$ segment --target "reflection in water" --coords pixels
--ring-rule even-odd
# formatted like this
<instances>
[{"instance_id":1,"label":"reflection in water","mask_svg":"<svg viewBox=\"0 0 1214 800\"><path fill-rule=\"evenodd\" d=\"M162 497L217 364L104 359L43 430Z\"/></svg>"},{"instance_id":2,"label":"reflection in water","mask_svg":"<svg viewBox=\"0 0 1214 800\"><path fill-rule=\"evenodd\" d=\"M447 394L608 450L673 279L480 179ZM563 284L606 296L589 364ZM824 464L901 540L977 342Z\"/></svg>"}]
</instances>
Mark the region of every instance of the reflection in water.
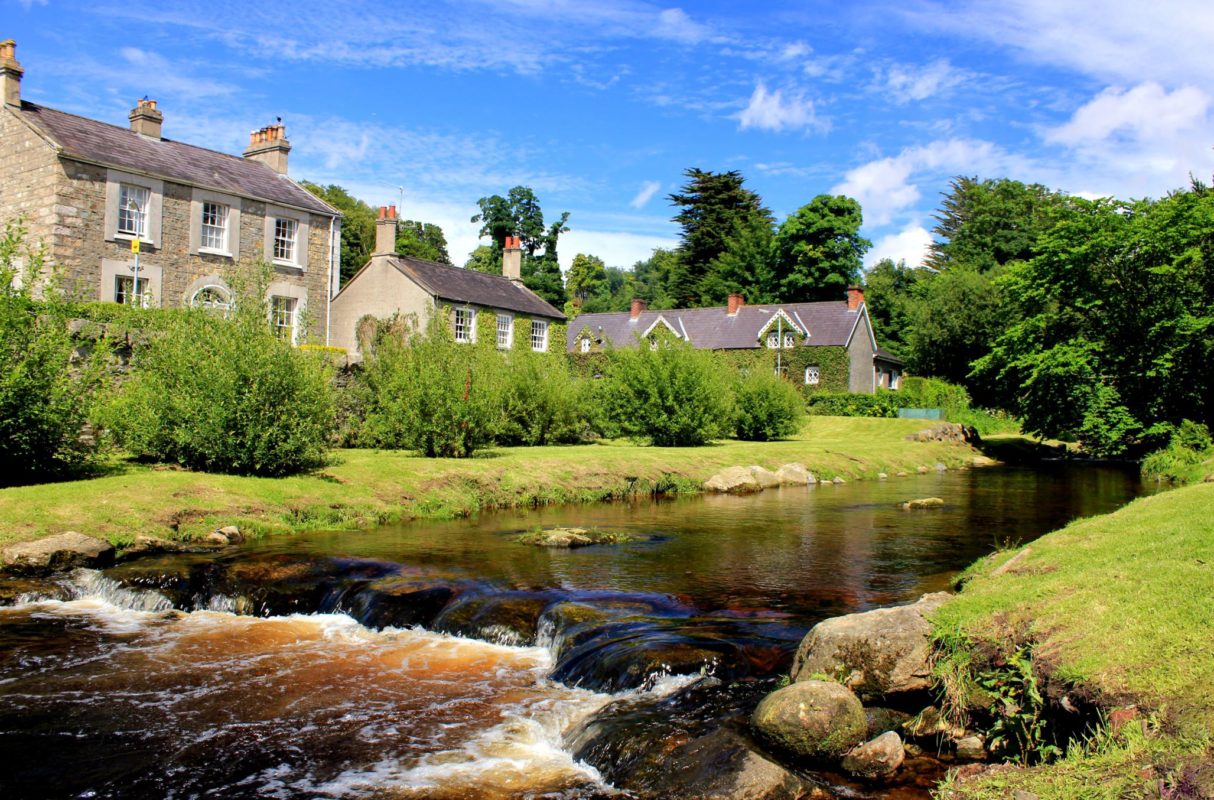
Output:
<instances>
[{"instance_id":1,"label":"reflection in water","mask_svg":"<svg viewBox=\"0 0 1214 800\"><path fill-rule=\"evenodd\" d=\"M99 574L77 573L71 601L27 603L0 614L0 796L168 797L179 796L595 797L612 791L598 772L629 781L625 763L645 772L633 785L662 780L661 743L686 742L738 724L786 665L800 635L822 617L905 601L946 586L954 573L1003 542L1027 541L1078 516L1112 510L1141 490L1133 476L1115 470L1059 466L1052 470L986 470L727 497L545 510L353 533L321 533L254 544L222 554L141 559ZM646 533L646 542L571 551L524 547L513 536L532 527L574 524ZM942 496L945 508L905 513L896 504L918 496Z\"/></svg>"}]
</instances>

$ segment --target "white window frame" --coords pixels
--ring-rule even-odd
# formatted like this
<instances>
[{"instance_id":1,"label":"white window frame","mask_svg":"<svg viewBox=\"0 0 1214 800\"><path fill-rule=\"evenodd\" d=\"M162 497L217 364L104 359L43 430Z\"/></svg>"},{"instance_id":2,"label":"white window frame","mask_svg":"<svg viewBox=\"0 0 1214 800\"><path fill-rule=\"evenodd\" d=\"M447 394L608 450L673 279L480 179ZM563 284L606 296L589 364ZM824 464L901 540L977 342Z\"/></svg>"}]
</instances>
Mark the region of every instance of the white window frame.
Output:
<instances>
[{"instance_id":1,"label":"white window frame","mask_svg":"<svg viewBox=\"0 0 1214 800\"><path fill-rule=\"evenodd\" d=\"M453 308L453 329L455 341L459 343L476 343L476 315L475 310L467 306Z\"/></svg>"},{"instance_id":2,"label":"white window frame","mask_svg":"<svg viewBox=\"0 0 1214 800\"><path fill-rule=\"evenodd\" d=\"M151 191L148 187L122 182L119 184L117 236L133 239L137 238L144 239L148 235L150 217Z\"/></svg>"},{"instance_id":3,"label":"white window frame","mask_svg":"<svg viewBox=\"0 0 1214 800\"><path fill-rule=\"evenodd\" d=\"M795 347L795 334L791 333L784 333L783 348L786 349L790 349Z\"/></svg>"},{"instance_id":4,"label":"white window frame","mask_svg":"<svg viewBox=\"0 0 1214 800\"><path fill-rule=\"evenodd\" d=\"M514 317L509 314L498 313L496 316L496 333L497 347L500 349L510 349L513 344Z\"/></svg>"},{"instance_id":5,"label":"white window frame","mask_svg":"<svg viewBox=\"0 0 1214 800\"><path fill-rule=\"evenodd\" d=\"M209 283L200 287L191 294L188 302L190 307L208 310L222 311L225 318L233 306L232 293L225 287L215 283ZM222 296L222 300L208 302L199 298L205 293L210 293Z\"/></svg>"},{"instance_id":6,"label":"white window frame","mask_svg":"<svg viewBox=\"0 0 1214 800\"><path fill-rule=\"evenodd\" d=\"M549 323L545 320L537 320L533 319L531 322L531 347L534 352L547 352L548 348Z\"/></svg>"},{"instance_id":7,"label":"white window frame","mask_svg":"<svg viewBox=\"0 0 1214 800\"><path fill-rule=\"evenodd\" d=\"M139 306L143 308L151 307L152 297L149 278L141 276L137 279L132 275L115 275L113 289L113 301L121 305L127 305L129 293L132 287L140 299ZM126 288L127 284L131 284L131 288Z\"/></svg>"},{"instance_id":8,"label":"white window frame","mask_svg":"<svg viewBox=\"0 0 1214 800\"><path fill-rule=\"evenodd\" d=\"M270 295L270 324L275 335L285 339L292 344L296 343L298 332L299 301L297 298L283 295ZM284 336L284 331L289 334Z\"/></svg>"},{"instance_id":9,"label":"white window frame","mask_svg":"<svg viewBox=\"0 0 1214 800\"><path fill-rule=\"evenodd\" d=\"M238 259L240 254L241 200L237 197L199 189L193 189L190 207L190 253ZM208 204L226 207L226 218L222 240L218 247L204 245L204 219L205 209Z\"/></svg>"},{"instance_id":10,"label":"white window frame","mask_svg":"<svg viewBox=\"0 0 1214 800\"><path fill-rule=\"evenodd\" d=\"M265 254L274 266L303 270L307 270L310 235L309 214L281 207L268 206L266 212L263 246ZM294 246L290 258L275 257L279 220L291 220L295 221Z\"/></svg>"},{"instance_id":11,"label":"white window frame","mask_svg":"<svg viewBox=\"0 0 1214 800\"><path fill-rule=\"evenodd\" d=\"M820 368L817 366L807 366L805 370L804 381L805 385L820 385Z\"/></svg>"},{"instance_id":12,"label":"white window frame","mask_svg":"<svg viewBox=\"0 0 1214 800\"><path fill-rule=\"evenodd\" d=\"M779 336L777 332L771 330L766 337L766 347L769 349L779 349Z\"/></svg>"},{"instance_id":13,"label":"white window frame","mask_svg":"<svg viewBox=\"0 0 1214 800\"><path fill-rule=\"evenodd\" d=\"M580 353L589 353L591 349L591 340L587 337L583 337L580 341Z\"/></svg>"},{"instance_id":14,"label":"white window frame","mask_svg":"<svg viewBox=\"0 0 1214 800\"><path fill-rule=\"evenodd\" d=\"M131 173L111 169L106 172L104 227L104 237L107 241L127 243L136 238L154 248L160 248L163 200L163 181ZM141 230L137 233L119 230L124 201L129 201L124 190L137 189L146 192L146 199L141 214Z\"/></svg>"},{"instance_id":15,"label":"white window frame","mask_svg":"<svg viewBox=\"0 0 1214 800\"><path fill-rule=\"evenodd\" d=\"M275 217L273 221L274 229L273 237L272 258L274 263L284 264L293 266L298 263L299 247L299 221L289 217Z\"/></svg>"}]
</instances>

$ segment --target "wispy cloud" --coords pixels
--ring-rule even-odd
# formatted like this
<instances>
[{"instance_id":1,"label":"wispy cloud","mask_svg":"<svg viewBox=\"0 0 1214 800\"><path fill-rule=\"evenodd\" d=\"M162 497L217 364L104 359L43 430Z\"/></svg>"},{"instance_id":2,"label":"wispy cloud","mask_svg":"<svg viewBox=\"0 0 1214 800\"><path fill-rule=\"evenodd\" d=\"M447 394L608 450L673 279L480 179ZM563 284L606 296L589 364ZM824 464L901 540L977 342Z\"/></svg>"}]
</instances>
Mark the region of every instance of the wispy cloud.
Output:
<instances>
[{"instance_id":1,"label":"wispy cloud","mask_svg":"<svg viewBox=\"0 0 1214 800\"><path fill-rule=\"evenodd\" d=\"M642 185L639 191L629 204L633 208L639 209L647 205L661 188L661 183L657 181L646 181Z\"/></svg>"},{"instance_id":2,"label":"wispy cloud","mask_svg":"<svg viewBox=\"0 0 1214 800\"><path fill-rule=\"evenodd\" d=\"M939 59L923 66L895 64L889 68L884 77L884 87L900 105L915 101L921 101L945 92L963 82L965 73L953 67L947 59Z\"/></svg>"},{"instance_id":3,"label":"wispy cloud","mask_svg":"<svg viewBox=\"0 0 1214 800\"><path fill-rule=\"evenodd\" d=\"M759 83L752 94L746 108L737 115L742 130L753 128L776 132L790 130L825 129L829 125L817 117L813 101L805 97L803 92L798 91L785 97L783 90L778 89L770 93L765 84Z\"/></svg>"}]
</instances>

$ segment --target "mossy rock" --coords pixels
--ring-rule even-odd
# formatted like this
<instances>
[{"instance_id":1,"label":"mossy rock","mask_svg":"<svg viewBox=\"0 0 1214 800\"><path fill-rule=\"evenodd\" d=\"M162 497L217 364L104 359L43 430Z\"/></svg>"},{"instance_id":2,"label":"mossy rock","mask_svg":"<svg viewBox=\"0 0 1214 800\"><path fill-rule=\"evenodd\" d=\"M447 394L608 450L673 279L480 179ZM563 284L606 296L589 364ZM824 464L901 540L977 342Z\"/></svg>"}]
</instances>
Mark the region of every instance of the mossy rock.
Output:
<instances>
[{"instance_id":1,"label":"mossy rock","mask_svg":"<svg viewBox=\"0 0 1214 800\"><path fill-rule=\"evenodd\" d=\"M518 537L516 541L521 544L543 547L571 549L604 544L619 544L642 540L641 536L626 532L570 527L559 527L528 532Z\"/></svg>"},{"instance_id":2,"label":"mossy rock","mask_svg":"<svg viewBox=\"0 0 1214 800\"><path fill-rule=\"evenodd\" d=\"M770 694L761 701L751 717L752 726L760 736L780 749L795 755L818 761L838 759L866 739L866 720L863 707L856 695L843 685L829 681L808 680L794 683Z\"/></svg>"},{"instance_id":3,"label":"mossy rock","mask_svg":"<svg viewBox=\"0 0 1214 800\"><path fill-rule=\"evenodd\" d=\"M942 507L946 504L943 499L936 497L929 497L910 500L903 503L899 506L904 510L910 510L934 508Z\"/></svg>"}]
</instances>

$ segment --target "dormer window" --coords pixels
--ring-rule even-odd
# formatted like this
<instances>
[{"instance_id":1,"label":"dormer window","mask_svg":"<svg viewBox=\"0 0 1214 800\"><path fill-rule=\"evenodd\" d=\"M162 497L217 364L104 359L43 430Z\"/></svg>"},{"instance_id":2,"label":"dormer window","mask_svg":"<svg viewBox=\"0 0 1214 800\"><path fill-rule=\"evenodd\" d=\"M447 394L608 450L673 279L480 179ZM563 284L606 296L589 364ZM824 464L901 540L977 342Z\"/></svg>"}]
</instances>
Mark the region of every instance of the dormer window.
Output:
<instances>
[{"instance_id":1,"label":"dormer window","mask_svg":"<svg viewBox=\"0 0 1214 800\"><path fill-rule=\"evenodd\" d=\"M787 349L795 347L795 339L794 335L790 333L784 334L783 347Z\"/></svg>"},{"instance_id":2,"label":"dormer window","mask_svg":"<svg viewBox=\"0 0 1214 800\"><path fill-rule=\"evenodd\" d=\"M580 351L583 353L589 353L591 349L591 342L589 338L583 337L580 342Z\"/></svg>"},{"instance_id":3,"label":"dormer window","mask_svg":"<svg viewBox=\"0 0 1214 800\"><path fill-rule=\"evenodd\" d=\"M777 349L779 345L779 337L776 332L772 332L767 335L766 342L766 346L770 349Z\"/></svg>"}]
</instances>

